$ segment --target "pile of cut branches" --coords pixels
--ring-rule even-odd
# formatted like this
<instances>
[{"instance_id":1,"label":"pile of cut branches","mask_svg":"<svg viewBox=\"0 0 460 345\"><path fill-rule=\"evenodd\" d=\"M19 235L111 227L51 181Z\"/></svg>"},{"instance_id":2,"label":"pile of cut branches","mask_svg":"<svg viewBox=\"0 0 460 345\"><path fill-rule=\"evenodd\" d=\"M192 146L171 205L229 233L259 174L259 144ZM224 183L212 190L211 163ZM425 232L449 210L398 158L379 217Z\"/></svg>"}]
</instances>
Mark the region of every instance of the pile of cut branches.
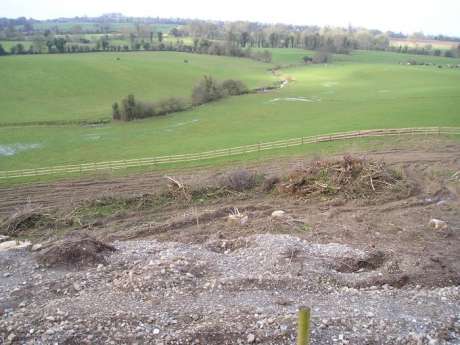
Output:
<instances>
[{"instance_id":1,"label":"pile of cut branches","mask_svg":"<svg viewBox=\"0 0 460 345\"><path fill-rule=\"evenodd\" d=\"M32 228L47 226L53 225L57 220L49 214L43 211L42 209L33 207L27 204L22 208L17 210L7 218L3 222L0 227L2 233L9 236L17 236L22 232Z\"/></svg>"},{"instance_id":2,"label":"pile of cut branches","mask_svg":"<svg viewBox=\"0 0 460 345\"><path fill-rule=\"evenodd\" d=\"M189 186L188 186L180 181L169 176L165 176L165 177L168 181L168 193L171 198L178 201L186 202L190 202L192 199L192 194L191 194Z\"/></svg>"},{"instance_id":3,"label":"pile of cut branches","mask_svg":"<svg viewBox=\"0 0 460 345\"><path fill-rule=\"evenodd\" d=\"M387 167L384 162L352 157L347 155L340 160L335 161L321 160L315 161L309 166L305 168L295 170L288 176L286 181L279 184L278 188L283 193L302 196L329 195L343 194L347 198L368 198L377 195L386 193L403 192L410 193L411 186L404 181L403 177L394 170Z\"/></svg>"}]
</instances>

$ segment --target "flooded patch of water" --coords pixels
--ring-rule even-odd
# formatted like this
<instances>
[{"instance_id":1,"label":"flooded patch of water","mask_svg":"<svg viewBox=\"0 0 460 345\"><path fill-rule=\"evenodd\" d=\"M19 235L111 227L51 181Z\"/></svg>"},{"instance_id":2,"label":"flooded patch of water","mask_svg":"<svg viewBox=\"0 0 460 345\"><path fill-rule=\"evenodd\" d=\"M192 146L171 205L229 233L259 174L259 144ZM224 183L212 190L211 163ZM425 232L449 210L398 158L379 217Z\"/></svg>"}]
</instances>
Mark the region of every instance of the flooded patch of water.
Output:
<instances>
[{"instance_id":1,"label":"flooded patch of water","mask_svg":"<svg viewBox=\"0 0 460 345\"><path fill-rule=\"evenodd\" d=\"M95 134L86 134L82 136L84 139L91 140L99 140L101 137L101 135Z\"/></svg>"},{"instance_id":2,"label":"flooded patch of water","mask_svg":"<svg viewBox=\"0 0 460 345\"><path fill-rule=\"evenodd\" d=\"M310 102L308 103L316 102L320 102L321 100L320 98L315 96L307 98L307 97L300 96L298 97L291 97L279 98L275 98L269 101L269 103L280 102L280 101L295 102Z\"/></svg>"},{"instance_id":3,"label":"flooded patch of water","mask_svg":"<svg viewBox=\"0 0 460 345\"><path fill-rule=\"evenodd\" d=\"M184 122L180 122L176 124L168 126L168 127L163 128L164 131L170 132L172 131L176 128L187 125L195 123L199 121L199 119L192 119L194 120Z\"/></svg>"},{"instance_id":4,"label":"flooded patch of water","mask_svg":"<svg viewBox=\"0 0 460 345\"><path fill-rule=\"evenodd\" d=\"M16 143L18 144L0 145L0 156L13 156L20 152L27 151L33 149L37 149L42 147L42 145L36 143L30 144Z\"/></svg>"},{"instance_id":5,"label":"flooded patch of water","mask_svg":"<svg viewBox=\"0 0 460 345\"><path fill-rule=\"evenodd\" d=\"M333 81L328 82L322 83L322 86L328 88L334 87L335 86L339 84L340 83Z\"/></svg>"}]
</instances>

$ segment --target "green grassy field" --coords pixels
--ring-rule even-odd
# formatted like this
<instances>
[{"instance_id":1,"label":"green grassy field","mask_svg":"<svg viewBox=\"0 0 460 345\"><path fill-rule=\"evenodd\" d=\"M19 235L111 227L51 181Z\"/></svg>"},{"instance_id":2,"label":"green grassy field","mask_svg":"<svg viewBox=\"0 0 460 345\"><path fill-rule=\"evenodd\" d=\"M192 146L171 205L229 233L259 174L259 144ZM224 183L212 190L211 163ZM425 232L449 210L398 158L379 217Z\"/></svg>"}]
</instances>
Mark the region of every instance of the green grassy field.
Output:
<instances>
[{"instance_id":1,"label":"green grassy field","mask_svg":"<svg viewBox=\"0 0 460 345\"><path fill-rule=\"evenodd\" d=\"M336 57L334 64L301 66L284 69L280 72L294 79L285 88L268 93L233 97L218 102L205 105L186 112L129 123L116 123L95 127L70 126L58 127L0 127L0 162L0 170L39 167L61 164L125 159L167 154L196 152L272 140L350 130L391 127L438 126L460 126L460 69L438 68L434 66L410 66L397 64L408 59L407 55L389 53L357 52L349 56ZM269 65L241 59L191 55L189 67L197 63L192 60L203 58L210 62L208 66L201 66L199 71L183 69L183 53L130 53L120 56L137 65L139 59L149 66L138 69L131 83L140 91L157 95L179 87L189 75L200 75L207 72L220 78L225 74L236 78L243 77L251 85L273 81L273 77L266 71ZM105 75L109 75L115 62L112 54L59 55L75 61L88 58L86 63L68 71L60 68L59 73L75 74L81 67L107 63ZM85 94L97 104L97 99L113 99L113 92L119 88L110 78L103 81L104 88L90 88ZM139 74L151 72L150 60L176 62L163 79ZM291 64L299 56L305 55L305 51L284 52L274 50L275 63ZM63 113L41 113L40 118L55 119L67 118L66 104L77 106L81 100L80 96L74 99L75 103L62 102ZM51 91L44 89L33 93L43 92L43 102L59 99ZM433 58L433 62L445 64L459 62L453 59ZM42 56L41 64L51 63L53 56ZM157 93L144 89L146 84L153 89L165 88ZM91 81L97 85L98 74ZM18 106L9 108L17 114ZM101 107L107 107L107 101L103 101Z\"/></svg>"},{"instance_id":2,"label":"green grassy field","mask_svg":"<svg viewBox=\"0 0 460 345\"><path fill-rule=\"evenodd\" d=\"M0 41L0 43L7 52L10 52L12 47L18 44L22 44L26 50L29 49L30 45L34 42L30 41Z\"/></svg>"},{"instance_id":3,"label":"green grassy field","mask_svg":"<svg viewBox=\"0 0 460 345\"><path fill-rule=\"evenodd\" d=\"M333 61L336 63L344 62L345 63L367 63L390 64L397 64L400 62L404 63L411 59L415 60L420 63L426 63L431 62L431 63L444 65L449 64L460 64L460 59L456 58L449 58L424 55L407 54L388 52L366 51L355 51L348 55L335 55Z\"/></svg>"},{"instance_id":4,"label":"green grassy field","mask_svg":"<svg viewBox=\"0 0 460 345\"><path fill-rule=\"evenodd\" d=\"M390 39L390 45L397 47L402 46L402 47L406 46L414 48L416 47L421 48L428 46L430 46L434 49L439 49L441 50L455 48L458 44L458 42L443 41L435 40L421 40L401 39Z\"/></svg>"},{"instance_id":5,"label":"green grassy field","mask_svg":"<svg viewBox=\"0 0 460 345\"><path fill-rule=\"evenodd\" d=\"M277 65L283 66L303 64L303 57L308 56L312 57L315 52L307 50L294 48L293 49L277 48L272 48L268 49L262 48L254 48L253 51L262 51L267 50L271 51L272 55L272 64Z\"/></svg>"},{"instance_id":6,"label":"green grassy field","mask_svg":"<svg viewBox=\"0 0 460 345\"><path fill-rule=\"evenodd\" d=\"M182 54L170 52L153 53L148 51L134 53L105 53L15 56L2 57L0 64L0 80L5 81L0 88L0 124L45 121L96 119L110 117L112 103L131 93L142 99L152 101L171 96L190 97L193 85L205 74L209 74L219 79L233 78L242 80L250 87L264 86L272 83L276 79L267 72L268 65L245 59L192 54Z\"/></svg>"}]
</instances>

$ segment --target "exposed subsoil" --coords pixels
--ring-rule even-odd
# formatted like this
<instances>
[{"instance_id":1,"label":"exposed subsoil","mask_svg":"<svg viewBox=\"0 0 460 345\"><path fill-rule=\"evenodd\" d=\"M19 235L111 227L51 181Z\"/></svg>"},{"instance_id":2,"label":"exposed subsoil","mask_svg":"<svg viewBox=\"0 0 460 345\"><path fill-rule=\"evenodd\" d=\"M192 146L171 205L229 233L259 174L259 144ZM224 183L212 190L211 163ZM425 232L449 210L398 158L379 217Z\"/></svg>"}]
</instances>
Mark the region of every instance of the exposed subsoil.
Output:
<instances>
[{"instance_id":1,"label":"exposed subsoil","mask_svg":"<svg viewBox=\"0 0 460 345\"><path fill-rule=\"evenodd\" d=\"M35 223L21 213L26 225L22 229L19 222L13 223L20 236L44 243L41 248L0 250L0 343L39 344L295 344L296 311L303 305L312 308L312 344L460 344L460 178L460 143L444 142L417 148L364 153L369 160L383 161L411 186L410 193L379 192L369 197L348 198L342 194L309 196L281 193L276 188L269 192L258 187L249 191L199 199L189 203L169 202L147 207L133 207L84 222L51 224L55 216L70 214L84 202L109 196L116 199L157 193L165 188L164 173L152 173L128 177L60 182L0 189L0 211L5 218L26 207L46 213L46 221ZM295 168L309 168L312 163L307 160L285 160L252 164L246 168L266 175L284 177ZM174 179L191 185L209 185L220 179L226 170L174 172ZM429 223L433 218L445 221L446 227L434 229ZM278 209L285 213L278 217L271 216ZM79 230L63 237L63 232ZM242 216L234 221L230 214Z\"/></svg>"}]
</instances>

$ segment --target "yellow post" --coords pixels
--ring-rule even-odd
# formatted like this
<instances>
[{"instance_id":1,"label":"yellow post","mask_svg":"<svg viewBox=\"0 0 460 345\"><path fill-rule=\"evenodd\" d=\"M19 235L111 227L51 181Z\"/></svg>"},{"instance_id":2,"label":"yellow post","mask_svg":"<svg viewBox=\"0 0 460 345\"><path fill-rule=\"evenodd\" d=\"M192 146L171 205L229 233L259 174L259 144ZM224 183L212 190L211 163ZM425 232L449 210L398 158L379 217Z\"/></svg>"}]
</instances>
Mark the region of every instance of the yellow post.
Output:
<instances>
[{"instance_id":1,"label":"yellow post","mask_svg":"<svg viewBox=\"0 0 460 345\"><path fill-rule=\"evenodd\" d=\"M298 316L298 322L297 341L297 345L310 345L310 308L306 307L299 309Z\"/></svg>"}]
</instances>

